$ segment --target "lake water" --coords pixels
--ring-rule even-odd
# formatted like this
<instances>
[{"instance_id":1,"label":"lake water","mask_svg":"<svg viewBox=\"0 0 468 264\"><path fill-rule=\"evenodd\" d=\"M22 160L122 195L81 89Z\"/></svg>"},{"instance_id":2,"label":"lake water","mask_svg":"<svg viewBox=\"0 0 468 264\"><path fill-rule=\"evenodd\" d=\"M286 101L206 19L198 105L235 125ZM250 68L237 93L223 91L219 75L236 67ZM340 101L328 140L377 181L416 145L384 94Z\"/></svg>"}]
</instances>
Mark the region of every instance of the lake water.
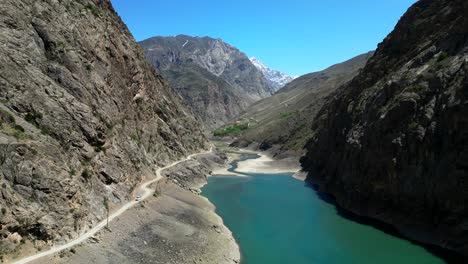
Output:
<instances>
[{"instance_id":1,"label":"lake water","mask_svg":"<svg viewBox=\"0 0 468 264\"><path fill-rule=\"evenodd\" d=\"M225 224L233 233L240 246L242 255L242 264L341 264L345 263L368 264L396 264L432 264L444 262L421 247L403 239L389 235L373 227L357 223L339 215L334 206L320 199L312 188L305 186L304 182L292 178L290 174L248 174L249 177L221 176L213 176L208 178L208 183L202 190L202 195L208 198L216 207L217 212L223 219ZM238 166L234 161L232 170ZM248 156L244 158L253 158Z\"/></svg>"}]
</instances>

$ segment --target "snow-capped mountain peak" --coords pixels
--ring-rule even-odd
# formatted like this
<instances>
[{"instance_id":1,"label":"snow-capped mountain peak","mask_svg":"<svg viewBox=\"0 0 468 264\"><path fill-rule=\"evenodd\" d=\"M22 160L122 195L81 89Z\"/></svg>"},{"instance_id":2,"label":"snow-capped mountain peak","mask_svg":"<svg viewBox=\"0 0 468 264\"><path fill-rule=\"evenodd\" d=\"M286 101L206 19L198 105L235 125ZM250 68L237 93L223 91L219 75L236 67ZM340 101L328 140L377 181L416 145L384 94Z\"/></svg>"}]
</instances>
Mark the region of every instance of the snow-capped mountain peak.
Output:
<instances>
[{"instance_id":1,"label":"snow-capped mountain peak","mask_svg":"<svg viewBox=\"0 0 468 264\"><path fill-rule=\"evenodd\" d=\"M283 87L288 83L296 78L284 73L277 70L270 69L269 67L255 57L251 57L250 60L264 75L270 83L275 92Z\"/></svg>"}]
</instances>

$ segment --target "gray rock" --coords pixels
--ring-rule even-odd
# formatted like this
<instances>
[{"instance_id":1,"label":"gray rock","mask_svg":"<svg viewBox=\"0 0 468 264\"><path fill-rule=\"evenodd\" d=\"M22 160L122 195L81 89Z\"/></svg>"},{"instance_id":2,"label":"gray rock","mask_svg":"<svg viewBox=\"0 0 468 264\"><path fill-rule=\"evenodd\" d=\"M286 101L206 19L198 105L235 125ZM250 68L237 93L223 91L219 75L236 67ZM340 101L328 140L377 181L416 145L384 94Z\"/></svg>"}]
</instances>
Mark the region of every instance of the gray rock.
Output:
<instances>
[{"instance_id":1,"label":"gray rock","mask_svg":"<svg viewBox=\"0 0 468 264\"><path fill-rule=\"evenodd\" d=\"M269 96L274 92L268 81L261 72L252 63L244 53L219 39L214 39L207 37L192 37L184 35L180 35L173 37L155 37L139 42L145 50L145 55L150 62L162 75L168 79L194 113L205 125L209 129L217 128L238 115L254 102Z\"/></svg>"}]
</instances>

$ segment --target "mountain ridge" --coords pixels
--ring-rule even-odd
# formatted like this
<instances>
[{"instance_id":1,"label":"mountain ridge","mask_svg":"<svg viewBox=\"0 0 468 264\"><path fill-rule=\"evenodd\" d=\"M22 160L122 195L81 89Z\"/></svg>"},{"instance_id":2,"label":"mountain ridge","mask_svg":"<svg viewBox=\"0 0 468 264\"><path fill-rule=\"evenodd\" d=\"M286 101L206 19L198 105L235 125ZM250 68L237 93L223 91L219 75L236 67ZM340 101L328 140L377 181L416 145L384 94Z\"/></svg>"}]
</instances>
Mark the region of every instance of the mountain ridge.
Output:
<instances>
[{"instance_id":1,"label":"mountain ridge","mask_svg":"<svg viewBox=\"0 0 468 264\"><path fill-rule=\"evenodd\" d=\"M254 102L271 95L273 91L264 75L254 66L243 52L219 39L215 39L208 37L193 37L185 35L178 35L174 37L153 37L140 42L141 46L145 49L145 54L149 62L170 81L172 85L199 118L210 129L216 128L236 116ZM190 72L190 76L184 76L186 72Z\"/></svg>"}]
</instances>

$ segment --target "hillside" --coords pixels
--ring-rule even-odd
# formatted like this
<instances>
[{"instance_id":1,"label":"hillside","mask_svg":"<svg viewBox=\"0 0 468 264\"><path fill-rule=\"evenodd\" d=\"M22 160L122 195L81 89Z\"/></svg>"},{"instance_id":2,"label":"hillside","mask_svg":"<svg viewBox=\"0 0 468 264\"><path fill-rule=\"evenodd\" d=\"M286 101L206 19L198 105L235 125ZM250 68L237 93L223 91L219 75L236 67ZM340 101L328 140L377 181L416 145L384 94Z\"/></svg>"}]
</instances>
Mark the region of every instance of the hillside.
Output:
<instances>
[{"instance_id":1,"label":"hillside","mask_svg":"<svg viewBox=\"0 0 468 264\"><path fill-rule=\"evenodd\" d=\"M403 234L413 239L441 246L468 255L468 198L467 194L468 186L468 64L468 2L462 0L448 1L420 0L410 8L400 20L391 34L386 37L360 74L343 89L339 90L321 110L313 127L312 138L307 145L307 154L302 160L303 168L309 172L308 180L317 185L320 191L332 194L341 206L358 214L375 218L394 226Z\"/></svg>"},{"instance_id":2,"label":"hillside","mask_svg":"<svg viewBox=\"0 0 468 264\"><path fill-rule=\"evenodd\" d=\"M246 122L250 124L250 128L238 135L234 145L245 146L254 143L260 144L260 149L269 149L275 154L296 155L300 155L307 140L311 138L310 131L310 127L313 120L318 111L325 102L325 98L333 92L341 85L352 79L365 64L367 60L373 53L370 52L351 59L342 63L334 65L322 71L309 74L299 77L288 84L272 96L256 103L249 107L239 118L244 124Z\"/></svg>"},{"instance_id":3,"label":"hillside","mask_svg":"<svg viewBox=\"0 0 468 264\"><path fill-rule=\"evenodd\" d=\"M35 241L36 245L59 242L75 237L97 222L105 218L106 212L103 202L108 200L111 207L132 199L131 191L143 180L152 177L154 168L209 146L199 125L165 81L145 60L143 52L108 1L64 1L3 0L0 4L0 139L1 173L0 224L1 228L0 253L4 254L15 250L21 238Z\"/></svg>"},{"instance_id":4,"label":"hillside","mask_svg":"<svg viewBox=\"0 0 468 264\"><path fill-rule=\"evenodd\" d=\"M205 125L209 130L218 127L239 114L254 102L271 95L273 91L264 75L253 65L245 54L220 39L215 39L207 37L194 37L183 35L179 35L175 37L155 37L139 42L145 50L145 54L148 60L163 76L167 78L175 89L182 97L187 105L191 107L194 113Z\"/></svg>"}]
</instances>

